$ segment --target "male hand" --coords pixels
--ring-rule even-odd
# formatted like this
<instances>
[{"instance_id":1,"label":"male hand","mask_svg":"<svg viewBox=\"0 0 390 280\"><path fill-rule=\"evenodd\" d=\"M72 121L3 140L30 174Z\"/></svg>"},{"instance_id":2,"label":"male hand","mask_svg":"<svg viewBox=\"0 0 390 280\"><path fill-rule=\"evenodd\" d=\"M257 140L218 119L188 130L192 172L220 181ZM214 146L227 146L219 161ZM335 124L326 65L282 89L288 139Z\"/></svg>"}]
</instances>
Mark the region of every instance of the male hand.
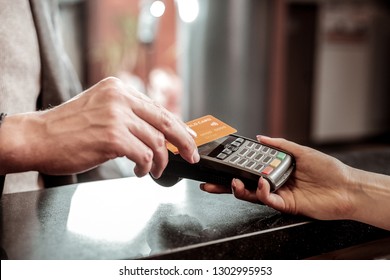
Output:
<instances>
[{"instance_id":1,"label":"male hand","mask_svg":"<svg viewBox=\"0 0 390 280\"><path fill-rule=\"evenodd\" d=\"M1 162L0 173L8 173L35 170L52 175L58 175L82 172L92 168L108 160L125 156L136 163L134 171L137 176L144 176L150 171L155 178L160 177L168 162L168 153L166 147L166 140L177 146L182 157L190 163L195 163L199 161L199 155L193 138L197 135L170 112L144 95L131 88L125 86L118 78L107 78L65 103L49 110L40 112L8 116L2 126L0 142L3 146L0 150Z\"/></svg>"}]
</instances>

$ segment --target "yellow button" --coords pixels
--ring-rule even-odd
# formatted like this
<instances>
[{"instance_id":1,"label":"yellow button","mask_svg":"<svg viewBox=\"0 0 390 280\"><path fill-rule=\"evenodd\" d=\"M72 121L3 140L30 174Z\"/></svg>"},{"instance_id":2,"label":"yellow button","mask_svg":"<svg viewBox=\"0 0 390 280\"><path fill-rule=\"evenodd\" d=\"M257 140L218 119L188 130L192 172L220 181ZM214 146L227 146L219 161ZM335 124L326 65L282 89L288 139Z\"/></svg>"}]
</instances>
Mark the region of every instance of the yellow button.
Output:
<instances>
[{"instance_id":1,"label":"yellow button","mask_svg":"<svg viewBox=\"0 0 390 280\"><path fill-rule=\"evenodd\" d=\"M275 158L270 164L270 166L274 167L275 168L282 162L280 160Z\"/></svg>"}]
</instances>

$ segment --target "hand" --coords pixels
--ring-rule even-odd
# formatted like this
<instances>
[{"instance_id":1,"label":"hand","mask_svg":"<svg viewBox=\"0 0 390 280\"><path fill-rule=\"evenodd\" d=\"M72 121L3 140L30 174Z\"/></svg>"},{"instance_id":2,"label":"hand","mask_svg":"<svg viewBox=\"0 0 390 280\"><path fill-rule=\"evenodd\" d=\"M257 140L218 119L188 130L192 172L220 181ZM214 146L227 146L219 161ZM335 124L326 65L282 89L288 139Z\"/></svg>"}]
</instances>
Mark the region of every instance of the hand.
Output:
<instances>
[{"instance_id":1,"label":"hand","mask_svg":"<svg viewBox=\"0 0 390 280\"><path fill-rule=\"evenodd\" d=\"M0 172L5 173L34 170L53 175L76 173L90 169L110 159L125 156L136 163L134 171L137 176L142 176L150 172L156 177L160 177L168 162L168 155L165 143L166 139L179 148L181 156L190 163L199 162L199 156L193 137L197 135L167 110L135 90L127 87L119 80L115 78L107 78L65 103L49 110L40 112L8 116L2 126L0 137L0 160L8 164L0 166Z\"/></svg>"},{"instance_id":2,"label":"hand","mask_svg":"<svg viewBox=\"0 0 390 280\"><path fill-rule=\"evenodd\" d=\"M235 196L240 199L256 203L261 202L280 211L292 214L300 214L312 217L318 219L343 219L351 216L354 209L354 205L351 199L351 186L350 181L352 169L338 160L332 157L310 148L282 139L274 139L262 136L258 138L260 142L289 152L295 157L296 163L296 169L284 186L279 189L274 193L270 193L270 186L267 180L260 178L257 190L248 190L240 180L236 179L232 180L232 189ZM216 193L229 192L226 187L209 184L203 184L202 189L208 192Z\"/></svg>"}]
</instances>

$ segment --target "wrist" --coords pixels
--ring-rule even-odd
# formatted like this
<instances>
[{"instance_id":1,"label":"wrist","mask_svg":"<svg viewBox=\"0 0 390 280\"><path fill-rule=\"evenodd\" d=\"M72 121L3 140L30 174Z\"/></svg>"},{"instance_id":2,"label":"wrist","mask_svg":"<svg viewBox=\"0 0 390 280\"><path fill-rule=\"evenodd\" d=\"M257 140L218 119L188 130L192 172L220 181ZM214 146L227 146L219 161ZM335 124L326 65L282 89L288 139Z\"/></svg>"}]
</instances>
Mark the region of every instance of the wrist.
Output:
<instances>
[{"instance_id":1,"label":"wrist","mask_svg":"<svg viewBox=\"0 0 390 280\"><path fill-rule=\"evenodd\" d=\"M359 215L359 211L361 207L362 195L362 185L361 170L356 169L352 167L348 166L348 177L346 185L345 184L348 196L349 211L346 214L346 219L355 220L356 220Z\"/></svg>"},{"instance_id":2,"label":"wrist","mask_svg":"<svg viewBox=\"0 0 390 280\"><path fill-rule=\"evenodd\" d=\"M355 210L351 214L350 219L389 229L390 211L389 212L390 190L390 177L382 174L374 173L362 170L354 169L353 170L355 178L354 181L353 202Z\"/></svg>"},{"instance_id":3,"label":"wrist","mask_svg":"<svg viewBox=\"0 0 390 280\"><path fill-rule=\"evenodd\" d=\"M0 135L0 162L3 162L0 166L0 174L14 173L34 170L34 162L37 158L39 152L36 148L37 137L39 134L41 121L39 117L39 113L27 113L21 114L9 115L2 123Z\"/></svg>"}]
</instances>

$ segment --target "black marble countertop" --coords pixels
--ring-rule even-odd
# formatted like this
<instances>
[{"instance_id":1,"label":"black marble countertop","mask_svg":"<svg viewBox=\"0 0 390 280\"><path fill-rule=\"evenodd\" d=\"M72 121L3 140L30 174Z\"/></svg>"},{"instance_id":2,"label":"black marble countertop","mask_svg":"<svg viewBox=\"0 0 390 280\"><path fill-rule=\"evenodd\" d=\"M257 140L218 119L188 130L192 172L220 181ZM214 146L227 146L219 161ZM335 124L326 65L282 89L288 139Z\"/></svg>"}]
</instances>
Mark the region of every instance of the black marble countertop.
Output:
<instances>
[{"instance_id":1,"label":"black marble countertop","mask_svg":"<svg viewBox=\"0 0 390 280\"><path fill-rule=\"evenodd\" d=\"M238 200L228 194L218 195L208 194L200 191L198 182L185 180L170 188L165 188L156 184L149 176L142 178L128 178L93 182L36 191L4 195L1 199L1 259L207 259L299 259L317 256L352 246L389 237L390 233L364 224L348 221L314 221L307 218L282 214L268 207Z\"/></svg>"}]
</instances>

